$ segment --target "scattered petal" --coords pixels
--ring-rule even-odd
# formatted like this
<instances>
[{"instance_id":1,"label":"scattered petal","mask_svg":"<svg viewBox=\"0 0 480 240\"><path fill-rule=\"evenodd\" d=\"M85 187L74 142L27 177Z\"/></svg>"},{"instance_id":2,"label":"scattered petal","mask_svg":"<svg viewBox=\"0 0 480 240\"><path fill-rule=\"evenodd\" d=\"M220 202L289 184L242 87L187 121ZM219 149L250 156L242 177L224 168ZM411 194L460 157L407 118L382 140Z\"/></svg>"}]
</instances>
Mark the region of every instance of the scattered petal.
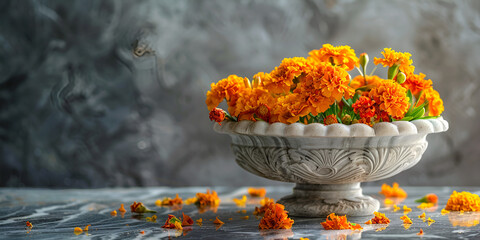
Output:
<instances>
[{"instance_id":1,"label":"scattered petal","mask_svg":"<svg viewBox=\"0 0 480 240\"><path fill-rule=\"evenodd\" d=\"M237 206L241 207L245 207L247 199L247 197L248 196L244 195L243 194L242 199L239 199L233 198L233 200Z\"/></svg>"},{"instance_id":2,"label":"scattered petal","mask_svg":"<svg viewBox=\"0 0 480 240\"><path fill-rule=\"evenodd\" d=\"M443 209L441 211L442 216L443 215L448 214L450 211Z\"/></svg>"},{"instance_id":3,"label":"scattered petal","mask_svg":"<svg viewBox=\"0 0 480 240\"><path fill-rule=\"evenodd\" d=\"M331 213L331 214L327 216L326 221L321 223L325 230L341 230L345 229L358 230L362 230L363 228L358 224L348 222L346 216L338 216L334 214L336 213Z\"/></svg>"},{"instance_id":4,"label":"scattered petal","mask_svg":"<svg viewBox=\"0 0 480 240\"><path fill-rule=\"evenodd\" d=\"M125 213L126 211L124 207L124 204L121 204L121 206L118 210L120 211L118 212L122 212Z\"/></svg>"},{"instance_id":5,"label":"scattered petal","mask_svg":"<svg viewBox=\"0 0 480 240\"><path fill-rule=\"evenodd\" d=\"M240 217L241 219L248 220L249 218L248 214L247 216L244 216Z\"/></svg>"},{"instance_id":6,"label":"scattered petal","mask_svg":"<svg viewBox=\"0 0 480 240\"><path fill-rule=\"evenodd\" d=\"M248 192L251 197L265 197L266 193L266 192L265 188L248 188Z\"/></svg>"},{"instance_id":7,"label":"scattered petal","mask_svg":"<svg viewBox=\"0 0 480 240\"><path fill-rule=\"evenodd\" d=\"M223 224L225 223L221 221L218 217L218 215L215 220L212 222L215 224Z\"/></svg>"},{"instance_id":8,"label":"scattered petal","mask_svg":"<svg viewBox=\"0 0 480 240\"><path fill-rule=\"evenodd\" d=\"M111 212L109 213L113 216L116 216L117 215L117 211L115 210L114 210Z\"/></svg>"},{"instance_id":9,"label":"scattered petal","mask_svg":"<svg viewBox=\"0 0 480 240\"><path fill-rule=\"evenodd\" d=\"M403 222L405 224L411 224L413 223L409 217L405 215L401 216L400 218Z\"/></svg>"},{"instance_id":10,"label":"scattered petal","mask_svg":"<svg viewBox=\"0 0 480 240\"><path fill-rule=\"evenodd\" d=\"M390 197L405 198L407 197L407 193L401 188L399 187L398 183L394 182L391 188L389 185L385 184L382 185L381 190L382 191L378 192L386 197Z\"/></svg>"},{"instance_id":11,"label":"scattered petal","mask_svg":"<svg viewBox=\"0 0 480 240\"><path fill-rule=\"evenodd\" d=\"M183 217L182 226L192 226L193 224L193 220L187 215L183 213L182 212Z\"/></svg>"},{"instance_id":12,"label":"scattered petal","mask_svg":"<svg viewBox=\"0 0 480 240\"><path fill-rule=\"evenodd\" d=\"M422 229L420 228L419 234L418 232L417 235L423 235L424 233Z\"/></svg>"}]
</instances>

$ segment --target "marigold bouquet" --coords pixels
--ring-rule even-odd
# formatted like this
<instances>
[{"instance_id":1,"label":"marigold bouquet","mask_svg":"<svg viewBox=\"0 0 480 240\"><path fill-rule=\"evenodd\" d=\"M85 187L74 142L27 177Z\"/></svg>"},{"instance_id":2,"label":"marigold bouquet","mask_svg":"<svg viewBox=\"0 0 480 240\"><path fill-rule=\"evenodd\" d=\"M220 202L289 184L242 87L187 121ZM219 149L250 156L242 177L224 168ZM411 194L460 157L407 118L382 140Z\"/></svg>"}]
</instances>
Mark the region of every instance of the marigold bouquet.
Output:
<instances>
[{"instance_id":1,"label":"marigold bouquet","mask_svg":"<svg viewBox=\"0 0 480 240\"><path fill-rule=\"evenodd\" d=\"M431 80L423 73L415 74L410 53L397 52L387 47L382 53L383 58L374 58L374 65L381 64L388 69L388 75L385 80L373 74L375 69L370 74L366 74L369 57L365 52L358 58L351 46L340 46L336 47L325 43L321 49L310 51L307 58L300 57L286 58L274 69L270 73L260 72L254 75L252 80L233 75L212 84L206 96L206 103L210 112L210 119L220 124L226 118L235 121L245 120L264 121L271 123L278 122L289 124L298 122L303 123L322 123L326 125L337 123L349 124L362 123L371 126L378 122L407 121L418 119L437 118L444 110L443 102L438 92L433 89ZM356 68L360 74L352 79L348 72ZM218 108L222 100L226 100L228 111Z\"/></svg>"}]
</instances>

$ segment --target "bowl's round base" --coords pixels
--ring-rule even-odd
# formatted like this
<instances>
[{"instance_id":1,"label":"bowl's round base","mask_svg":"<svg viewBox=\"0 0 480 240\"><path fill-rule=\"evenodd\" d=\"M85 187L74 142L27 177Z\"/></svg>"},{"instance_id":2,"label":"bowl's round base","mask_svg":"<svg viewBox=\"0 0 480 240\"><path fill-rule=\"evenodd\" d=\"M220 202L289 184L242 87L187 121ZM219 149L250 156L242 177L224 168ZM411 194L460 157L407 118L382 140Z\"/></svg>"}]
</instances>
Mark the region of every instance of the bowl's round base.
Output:
<instances>
[{"instance_id":1,"label":"bowl's round base","mask_svg":"<svg viewBox=\"0 0 480 240\"><path fill-rule=\"evenodd\" d=\"M308 217L324 217L332 213L339 215L356 216L361 216L372 215L374 211L378 211L380 205L379 201L368 196L364 196L359 183L355 183L351 184L297 184L293 190L293 194L282 198L277 202L283 204L291 216Z\"/></svg>"}]
</instances>

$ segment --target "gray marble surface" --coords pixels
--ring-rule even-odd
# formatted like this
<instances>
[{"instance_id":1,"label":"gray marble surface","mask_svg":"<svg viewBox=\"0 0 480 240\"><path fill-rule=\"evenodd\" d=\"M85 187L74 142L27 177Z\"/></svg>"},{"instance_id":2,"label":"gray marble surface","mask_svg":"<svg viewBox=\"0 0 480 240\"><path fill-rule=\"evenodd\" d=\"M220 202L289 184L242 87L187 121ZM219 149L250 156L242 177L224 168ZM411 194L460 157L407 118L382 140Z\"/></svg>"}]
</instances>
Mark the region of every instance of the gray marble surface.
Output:
<instances>
[{"instance_id":1,"label":"gray marble surface","mask_svg":"<svg viewBox=\"0 0 480 240\"><path fill-rule=\"evenodd\" d=\"M382 201L380 212L384 213L392 222L383 230L379 229L386 226L363 225L372 216L351 218L348 221L362 223L364 229L360 232L324 230L320 223L325 218L296 218L292 230L270 231L263 232L258 229L259 220L252 215L253 208L260 203L258 199L249 198L246 208L237 207L231 199L247 194L247 188L217 187L211 188L217 191L221 199L221 203L216 213L210 211L200 214L195 205L184 205L180 211L155 206L154 202L164 197L174 197L177 192L184 199L192 197L198 192L205 192L208 187L170 188L144 188L77 190L22 189L0 188L0 239L152 239L173 238L188 239L294 239L305 237L311 239L410 239L421 238L415 234L422 228L425 233L422 238L429 239L480 239L480 213L450 213L442 216L440 212L445 205L452 190L480 193L480 187L405 187L409 197L401 203L411 207L413 211L407 214L414 221L409 229L405 229L399 217L403 215L403 211L394 212L392 208L385 205L382 197L377 193L381 187L364 187L364 192ZM142 217L134 217L129 211L124 215L111 216L110 212L123 203L128 207L134 201L141 201L157 212L158 219L156 223L146 222L145 217L153 215L149 213ZM168 214L181 215L182 211L194 219L203 218L203 226L195 225L183 232L161 228ZM437 221L429 226L418 217L422 212L413 201L428 193L436 193L439 197L438 208L426 212L427 216ZM277 199L292 192L290 187L267 187L267 197ZM90 231L75 236L74 227L83 227L91 223ZM210 220L217 216L226 223L217 229ZM29 232L25 226L26 221L32 222L34 226ZM247 209L247 214L237 213L242 209ZM249 220L240 219L246 215L250 216ZM139 233L145 231L144 235Z\"/></svg>"}]
</instances>

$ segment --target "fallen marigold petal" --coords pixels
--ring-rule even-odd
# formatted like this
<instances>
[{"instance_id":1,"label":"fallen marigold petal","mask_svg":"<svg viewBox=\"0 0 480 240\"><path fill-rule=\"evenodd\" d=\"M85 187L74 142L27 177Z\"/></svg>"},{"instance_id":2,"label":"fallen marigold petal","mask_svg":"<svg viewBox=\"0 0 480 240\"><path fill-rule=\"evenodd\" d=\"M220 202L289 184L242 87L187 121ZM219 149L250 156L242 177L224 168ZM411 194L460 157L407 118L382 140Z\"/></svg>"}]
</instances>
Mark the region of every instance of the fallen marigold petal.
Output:
<instances>
[{"instance_id":1,"label":"fallen marigold petal","mask_svg":"<svg viewBox=\"0 0 480 240\"><path fill-rule=\"evenodd\" d=\"M202 226L203 222L203 219L201 218L196 220L197 225Z\"/></svg>"},{"instance_id":2,"label":"fallen marigold petal","mask_svg":"<svg viewBox=\"0 0 480 240\"><path fill-rule=\"evenodd\" d=\"M422 209L426 209L431 208L435 206L433 203L422 203L418 206L417 207L417 208Z\"/></svg>"},{"instance_id":3,"label":"fallen marigold petal","mask_svg":"<svg viewBox=\"0 0 480 240\"><path fill-rule=\"evenodd\" d=\"M420 229L419 233L416 234L418 235L423 235L424 233L422 229Z\"/></svg>"},{"instance_id":4,"label":"fallen marigold petal","mask_svg":"<svg viewBox=\"0 0 480 240\"><path fill-rule=\"evenodd\" d=\"M400 218L403 222L405 224L411 224L413 223L409 217L405 215L401 216Z\"/></svg>"},{"instance_id":5,"label":"fallen marigold petal","mask_svg":"<svg viewBox=\"0 0 480 240\"><path fill-rule=\"evenodd\" d=\"M218 206L220 202L220 200L216 192L214 191L207 190L207 193L197 193L196 196L197 201L194 203L196 204L200 207L214 206Z\"/></svg>"},{"instance_id":6,"label":"fallen marigold petal","mask_svg":"<svg viewBox=\"0 0 480 240\"><path fill-rule=\"evenodd\" d=\"M413 210L405 205L403 207L404 214L405 214L412 211Z\"/></svg>"},{"instance_id":7,"label":"fallen marigold petal","mask_svg":"<svg viewBox=\"0 0 480 240\"><path fill-rule=\"evenodd\" d=\"M26 227L31 228L33 227L33 224L28 221L26 223Z\"/></svg>"},{"instance_id":8,"label":"fallen marigold petal","mask_svg":"<svg viewBox=\"0 0 480 240\"><path fill-rule=\"evenodd\" d=\"M247 196L245 195L243 195L241 199L239 199L233 198L233 200L237 206L241 207L245 207L246 202L247 200Z\"/></svg>"},{"instance_id":9,"label":"fallen marigold petal","mask_svg":"<svg viewBox=\"0 0 480 240\"><path fill-rule=\"evenodd\" d=\"M224 224L224 222L219 219L218 216L217 216L215 220L212 222L215 224Z\"/></svg>"},{"instance_id":10,"label":"fallen marigold petal","mask_svg":"<svg viewBox=\"0 0 480 240\"><path fill-rule=\"evenodd\" d=\"M425 217L426 219L426 217L425 213L422 213L422 214L417 217L423 220L424 223L426 221Z\"/></svg>"},{"instance_id":11,"label":"fallen marigold petal","mask_svg":"<svg viewBox=\"0 0 480 240\"><path fill-rule=\"evenodd\" d=\"M135 202L131 205L130 206L131 212L140 213L156 213L156 211L151 210L144 205L143 203L139 202ZM122 205L123 207L123 204Z\"/></svg>"},{"instance_id":12,"label":"fallen marigold petal","mask_svg":"<svg viewBox=\"0 0 480 240\"><path fill-rule=\"evenodd\" d=\"M334 214L336 213L331 213L331 214L327 216L326 221L321 223L325 230L339 230L348 229L355 230L359 230L363 229L359 224L351 223L347 221L347 217L345 216L338 216Z\"/></svg>"},{"instance_id":13,"label":"fallen marigold petal","mask_svg":"<svg viewBox=\"0 0 480 240\"><path fill-rule=\"evenodd\" d=\"M182 229L181 226L181 222L178 218L173 215L169 214L167 219L165 223L162 227L163 228L171 228ZM178 227L179 225L180 227L180 228Z\"/></svg>"},{"instance_id":14,"label":"fallen marigold petal","mask_svg":"<svg viewBox=\"0 0 480 240\"><path fill-rule=\"evenodd\" d=\"M118 210L120 211L118 212L126 212L125 207L124 209L124 204L121 204L121 206Z\"/></svg>"},{"instance_id":15,"label":"fallen marigold petal","mask_svg":"<svg viewBox=\"0 0 480 240\"><path fill-rule=\"evenodd\" d=\"M450 211L443 209L441 211L442 216L443 215L448 214Z\"/></svg>"},{"instance_id":16,"label":"fallen marigold petal","mask_svg":"<svg viewBox=\"0 0 480 240\"><path fill-rule=\"evenodd\" d=\"M185 200L185 204L187 205L194 204L197 200L197 198L195 197L191 198L189 198Z\"/></svg>"},{"instance_id":17,"label":"fallen marigold petal","mask_svg":"<svg viewBox=\"0 0 480 240\"><path fill-rule=\"evenodd\" d=\"M240 217L241 219L248 220L249 218L248 214L247 216Z\"/></svg>"},{"instance_id":18,"label":"fallen marigold petal","mask_svg":"<svg viewBox=\"0 0 480 240\"><path fill-rule=\"evenodd\" d=\"M145 231L141 231L140 234L145 234Z\"/></svg>"},{"instance_id":19,"label":"fallen marigold petal","mask_svg":"<svg viewBox=\"0 0 480 240\"><path fill-rule=\"evenodd\" d=\"M365 223L368 224L388 224L390 223L390 219L388 219L385 215L385 214L377 212L374 212L374 217L370 220L368 221L371 223Z\"/></svg>"},{"instance_id":20,"label":"fallen marigold petal","mask_svg":"<svg viewBox=\"0 0 480 240\"><path fill-rule=\"evenodd\" d=\"M266 193L266 192L265 188L248 188L248 192L251 197L265 197Z\"/></svg>"},{"instance_id":21,"label":"fallen marigold petal","mask_svg":"<svg viewBox=\"0 0 480 240\"><path fill-rule=\"evenodd\" d=\"M117 215L117 211L115 210L114 210L111 212L109 213L113 216L116 216Z\"/></svg>"},{"instance_id":22,"label":"fallen marigold petal","mask_svg":"<svg viewBox=\"0 0 480 240\"><path fill-rule=\"evenodd\" d=\"M77 235L82 233L83 232L82 228L78 227L75 227L74 229L74 233Z\"/></svg>"},{"instance_id":23,"label":"fallen marigold petal","mask_svg":"<svg viewBox=\"0 0 480 240\"><path fill-rule=\"evenodd\" d=\"M459 192L453 191L453 193L451 194L449 199L445 208L445 210L456 211L480 211L480 198L477 194L473 194L469 192Z\"/></svg>"},{"instance_id":24,"label":"fallen marigold petal","mask_svg":"<svg viewBox=\"0 0 480 240\"><path fill-rule=\"evenodd\" d=\"M86 226L85 227L83 230L85 231L88 231L90 226L92 225L90 224Z\"/></svg>"},{"instance_id":25,"label":"fallen marigold petal","mask_svg":"<svg viewBox=\"0 0 480 240\"><path fill-rule=\"evenodd\" d=\"M182 212L183 217L182 226L192 226L193 224L193 219L189 216L185 214Z\"/></svg>"},{"instance_id":26,"label":"fallen marigold petal","mask_svg":"<svg viewBox=\"0 0 480 240\"><path fill-rule=\"evenodd\" d=\"M395 212L399 210L401 210L399 209L401 208L396 205L393 206L393 211Z\"/></svg>"}]
</instances>

